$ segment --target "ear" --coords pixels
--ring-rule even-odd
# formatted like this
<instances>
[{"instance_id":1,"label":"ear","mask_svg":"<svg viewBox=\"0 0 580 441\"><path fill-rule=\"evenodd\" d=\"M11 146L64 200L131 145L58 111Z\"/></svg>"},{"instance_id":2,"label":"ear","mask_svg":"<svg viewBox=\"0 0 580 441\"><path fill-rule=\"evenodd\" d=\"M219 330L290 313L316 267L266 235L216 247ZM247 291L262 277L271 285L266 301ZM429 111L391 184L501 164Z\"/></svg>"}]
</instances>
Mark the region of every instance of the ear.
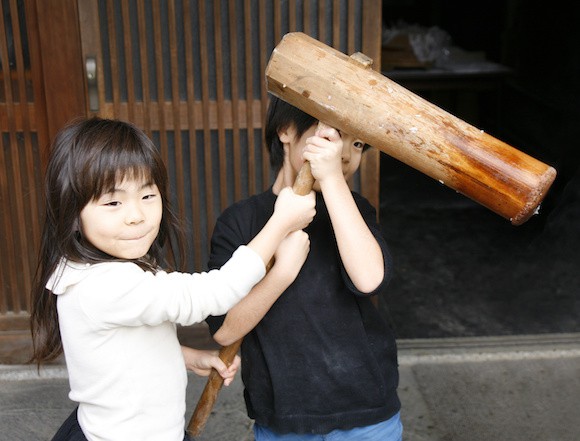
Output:
<instances>
[{"instance_id":1,"label":"ear","mask_svg":"<svg viewBox=\"0 0 580 441\"><path fill-rule=\"evenodd\" d=\"M295 131L293 130L292 126L288 126L283 128L282 128L277 131L277 134L282 144L288 144L293 141L295 135Z\"/></svg>"}]
</instances>

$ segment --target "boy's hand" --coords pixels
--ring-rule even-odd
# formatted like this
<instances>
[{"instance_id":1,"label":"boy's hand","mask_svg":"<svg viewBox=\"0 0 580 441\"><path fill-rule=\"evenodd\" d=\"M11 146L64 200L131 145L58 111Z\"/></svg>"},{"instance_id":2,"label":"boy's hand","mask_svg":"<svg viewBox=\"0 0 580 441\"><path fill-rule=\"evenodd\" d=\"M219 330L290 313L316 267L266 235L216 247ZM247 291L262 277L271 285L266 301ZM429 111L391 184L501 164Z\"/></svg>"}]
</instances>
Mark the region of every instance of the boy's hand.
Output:
<instances>
[{"instance_id":1,"label":"boy's hand","mask_svg":"<svg viewBox=\"0 0 580 441\"><path fill-rule=\"evenodd\" d=\"M308 195L302 196L295 194L289 186L281 190L277 198L275 205L275 210L274 214L282 221L286 223L289 232L303 229L312 221L316 212L315 207L316 201L315 194L312 190Z\"/></svg>"},{"instance_id":2,"label":"boy's hand","mask_svg":"<svg viewBox=\"0 0 580 441\"><path fill-rule=\"evenodd\" d=\"M225 364L218 356L219 352L212 350L199 350L184 346L181 346L182 352L187 370L192 371L198 375L203 376L208 376L213 368L217 371L224 380L224 385L227 386L231 384L241 364L241 359L237 354L229 368Z\"/></svg>"},{"instance_id":3,"label":"boy's hand","mask_svg":"<svg viewBox=\"0 0 580 441\"><path fill-rule=\"evenodd\" d=\"M339 132L335 129L323 123L319 123L314 136L307 138L302 157L310 162L313 177L320 182L329 179L344 179L342 167L342 162L343 142Z\"/></svg>"}]
</instances>

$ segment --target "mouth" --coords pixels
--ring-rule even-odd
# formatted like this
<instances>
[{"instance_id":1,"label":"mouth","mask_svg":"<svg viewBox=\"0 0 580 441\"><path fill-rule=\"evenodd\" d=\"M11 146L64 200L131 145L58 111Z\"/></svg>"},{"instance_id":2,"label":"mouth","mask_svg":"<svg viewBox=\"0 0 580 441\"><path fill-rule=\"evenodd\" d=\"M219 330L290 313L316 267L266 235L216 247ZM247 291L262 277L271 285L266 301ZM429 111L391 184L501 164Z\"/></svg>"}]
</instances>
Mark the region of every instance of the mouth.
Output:
<instances>
[{"instance_id":1,"label":"mouth","mask_svg":"<svg viewBox=\"0 0 580 441\"><path fill-rule=\"evenodd\" d=\"M128 241L139 241L145 238L148 234L149 233L145 233L143 234L138 236L134 236L126 238L123 238L123 240Z\"/></svg>"}]
</instances>

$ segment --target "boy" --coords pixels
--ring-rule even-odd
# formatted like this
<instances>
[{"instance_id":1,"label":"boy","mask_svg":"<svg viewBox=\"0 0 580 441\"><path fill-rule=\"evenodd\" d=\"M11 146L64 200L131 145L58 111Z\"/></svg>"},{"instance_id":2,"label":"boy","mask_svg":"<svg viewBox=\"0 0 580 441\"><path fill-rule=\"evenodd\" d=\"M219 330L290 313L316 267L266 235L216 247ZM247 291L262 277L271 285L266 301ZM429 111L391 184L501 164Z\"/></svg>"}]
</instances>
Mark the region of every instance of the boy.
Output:
<instances>
[{"instance_id":1,"label":"boy","mask_svg":"<svg viewBox=\"0 0 580 441\"><path fill-rule=\"evenodd\" d=\"M268 191L232 205L219 217L212 239L209 268L218 268L226 261L239 244L251 240L271 214L277 192L292 184L303 162L309 160L315 182L317 215L306 229L310 239L310 252L303 266L295 265L284 275L278 260L276 273L271 272L241 301L223 317L207 317L215 341L226 346L242 337L242 376L248 416L255 420L254 431L256 440L314 440L331 433L338 440L401 440L402 428L399 416L400 404L397 394L398 378L396 346L392 329L382 320L370 297L384 291L392 272L390 255L376 219L376 211L365 198L350 191L347 182L359 167L365 145L360 141L321 124L317 120L274 96L269 106L265 130L265 136L273 168L278 173L274 184ZM275 259L284 258L279 249Z\"/></svg>"}]
</instances>

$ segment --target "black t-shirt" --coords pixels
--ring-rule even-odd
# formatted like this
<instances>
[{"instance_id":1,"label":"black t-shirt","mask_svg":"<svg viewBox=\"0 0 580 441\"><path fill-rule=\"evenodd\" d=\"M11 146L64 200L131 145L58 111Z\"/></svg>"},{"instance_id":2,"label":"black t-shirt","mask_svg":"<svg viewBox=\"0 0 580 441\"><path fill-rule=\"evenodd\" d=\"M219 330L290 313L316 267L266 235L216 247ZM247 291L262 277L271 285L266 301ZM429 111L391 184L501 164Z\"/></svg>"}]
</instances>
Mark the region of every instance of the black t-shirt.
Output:
<instances>
[{"instance_id":1,"label":"black t-shirt","mask_svg":"<svg viewBox=\"0 0 580 441\"><path fill-rule=\"evenodd\" d=\"M370 296L384 292L391 275L393 263L377 222L375 209L360 195L353 193L357 206L383 251L385 266L384 280L372 294L364 294L356 289L343 268L327 210L321 195L317 194L316 217L305 230L309 235L311 248L306 261L295 281L280 297L257 326L244 338L242 346L242 377L245 388L244 393L249 417L255 419L257 423L281 433L327 433L335 429L347 429L374 424L386 420L400 410L400 404L396 391L398 384L397 351L393 332L372 303ZM219 218L214 231L209 265L210 269L221 267L239 245L246 244L260 231L272 214L276 196L269 190L230 206ZM224 316L207 318L212 334L216 332L223 322Z\"/></svg>"}]
</instances>

